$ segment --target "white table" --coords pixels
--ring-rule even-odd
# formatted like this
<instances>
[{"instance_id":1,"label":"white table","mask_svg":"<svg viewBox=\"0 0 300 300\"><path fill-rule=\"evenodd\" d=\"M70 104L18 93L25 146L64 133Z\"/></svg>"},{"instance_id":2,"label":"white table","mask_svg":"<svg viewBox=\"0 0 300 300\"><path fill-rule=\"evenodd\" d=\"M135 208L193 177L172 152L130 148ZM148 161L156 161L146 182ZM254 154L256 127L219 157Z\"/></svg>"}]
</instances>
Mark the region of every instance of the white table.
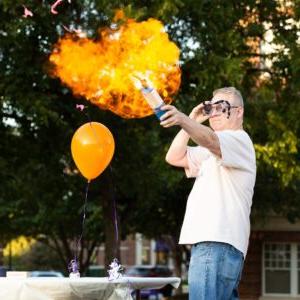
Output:
<instances>
[{"instance_id":1,"label":"white table","mask_svg":"<svg viewBox=\"0 0 300 300\"><path fill-rule=\"evenodd\" d=\"M39 278L27 278L23 279L15 278L0 278L0 299L3 300L83 300L131 300L131 290L137 290L137 298L141 289L158 289L163 287L168 284L170 284L177 289L180 283L180 278L175 277L157 278L127 277L123 277L117 280L109 281L107 277L103 278L88 277L78 278L51 278L41 277Z\"/></svg>"}]
</instances>

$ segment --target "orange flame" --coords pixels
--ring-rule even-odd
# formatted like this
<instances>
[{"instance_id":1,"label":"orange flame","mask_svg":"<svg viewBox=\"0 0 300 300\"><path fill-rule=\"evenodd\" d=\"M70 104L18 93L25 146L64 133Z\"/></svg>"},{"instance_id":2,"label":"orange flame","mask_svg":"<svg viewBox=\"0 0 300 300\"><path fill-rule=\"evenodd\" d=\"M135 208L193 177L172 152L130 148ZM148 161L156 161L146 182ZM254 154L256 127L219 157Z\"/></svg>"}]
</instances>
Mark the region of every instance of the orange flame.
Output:
<instances>
[{"instance_id":1,"label":"orange flame","mask_svg":"<svg viewBox=\"0 0 300 300\"><path fill-rule=\"evenodd\" d=\"M60 78L63 83L70 87L75 95L83 96L94 104L103 109L108 109L125 118L140 118L152 114L152 110L144 99L140 91L135 87L133 78L137 74L147 79L168 104L172 101L171 96L177 92L180 85L181 73L178 66L179 58L179 49L174 43L170 41L162 23L155 19L139 22L128 19L116 29L104 28L100 30L100 39L96 41L83 37L76 37L68 34L59 40L50 56L50 60L54 66L52 75Z\"/></svg>"}]
</instances>

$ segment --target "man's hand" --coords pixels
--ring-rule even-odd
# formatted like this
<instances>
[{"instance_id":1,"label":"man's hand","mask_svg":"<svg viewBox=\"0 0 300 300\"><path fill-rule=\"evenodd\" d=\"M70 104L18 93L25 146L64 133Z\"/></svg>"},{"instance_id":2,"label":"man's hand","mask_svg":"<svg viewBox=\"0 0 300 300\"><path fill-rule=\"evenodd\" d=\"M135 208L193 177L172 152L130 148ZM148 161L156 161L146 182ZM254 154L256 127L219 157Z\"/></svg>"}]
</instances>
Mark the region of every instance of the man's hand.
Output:
<instances>
[{"instance_id":1,"label":"man's hand","mask_svg":"<svg viewBox=\"0 0 300 300\"><path fill-rule=\"evenodd\" d=\"M205 121L210 117L206 115L203 115L203 107L204 107L203 103L200 103L200 104L195 107L194 107L189 116L192 119L199 123L203 123Z\"/></svg>"},{"instance_id":2,"label":"man's hand","mask_svg":"<svg viewBox=\"0 0 300 300\"><path fill-rule=\"evenodd\" d=\"M187 116L181 112L177 110L178 109L174 106L170 105L163 105L161 109L165 111L166 111L162 116L160 119L160 125L166 128L176 125L181 125L182 122L184 118L187 118Z\"/></svg>"}]
</instances>

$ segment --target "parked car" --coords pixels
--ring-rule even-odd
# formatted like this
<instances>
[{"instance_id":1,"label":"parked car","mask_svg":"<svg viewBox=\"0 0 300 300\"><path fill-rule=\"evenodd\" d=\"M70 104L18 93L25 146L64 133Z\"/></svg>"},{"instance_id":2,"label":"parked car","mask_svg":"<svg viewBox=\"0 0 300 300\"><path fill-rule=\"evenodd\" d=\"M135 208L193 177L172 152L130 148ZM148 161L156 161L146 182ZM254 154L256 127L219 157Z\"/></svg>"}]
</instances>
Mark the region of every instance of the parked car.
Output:
<instances>
[{"instance_id":1,"label":"parked car","mask_svg":"<svg viewBox=\"0 0 300 300\"><path fill-rule=\"evenodd\" d=\"M171 277L173 274L172 270L167 266L161 265L150 265L140 266L141 265L137 266L130 267L125 271L125 275L131 277ZM162 297L160 296L168 297L172 295L173 286L169 285L169 284L164 287L160 289L149 289L141 290L141 298L144 299L159 299Z\"/></svg>"},{"instance_id":2,"label":"parked car","mask_svg":"<svg viewBox=\"0 0 300 300\"><path fill-rule=\"evenodd\" d=\"M64 276L61 272L55 271L33 271L31 272L30 273L30 277L64 277Z\"/></svg>"},{"instance_id":3,"label":"parked car","mask_svg":"<svg viewBox=\"0 0 300 300\"><path fill-rule=\"evenodd\" d=\"M0 277L6 277L6 273L9 269L3 266L0 266Z\"/></svg>"}]
</instances>

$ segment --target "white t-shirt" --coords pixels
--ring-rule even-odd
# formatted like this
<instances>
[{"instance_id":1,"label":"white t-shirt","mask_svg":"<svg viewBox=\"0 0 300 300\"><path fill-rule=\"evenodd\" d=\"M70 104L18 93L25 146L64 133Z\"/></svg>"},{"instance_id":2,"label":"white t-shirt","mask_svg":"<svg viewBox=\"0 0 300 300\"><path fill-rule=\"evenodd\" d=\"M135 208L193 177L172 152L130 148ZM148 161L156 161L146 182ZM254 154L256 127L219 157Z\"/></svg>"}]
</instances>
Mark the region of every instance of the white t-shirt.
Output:
<instances>
[{"instance_id":1,"label":"white t-shirt","mask_svg":"<svg viewBox=\"0 0 300 300\"><path fill-rule=\"evenodd\" d=\"M185 215L179 242L181 244L192 244L204 241L211 241L222 242L230 244L240 251L246 256L250 231L250 221L249 219L256 174L256 162L255 153L252 141L246 132L242 130L226 130L215 132L219 138L222 158L218 158L206 148L200 146L192 147L188 147L187 153L188 167L185 171L188 177L196 177L196 180L188 198Z\"/></svg>"}]
</instances>

